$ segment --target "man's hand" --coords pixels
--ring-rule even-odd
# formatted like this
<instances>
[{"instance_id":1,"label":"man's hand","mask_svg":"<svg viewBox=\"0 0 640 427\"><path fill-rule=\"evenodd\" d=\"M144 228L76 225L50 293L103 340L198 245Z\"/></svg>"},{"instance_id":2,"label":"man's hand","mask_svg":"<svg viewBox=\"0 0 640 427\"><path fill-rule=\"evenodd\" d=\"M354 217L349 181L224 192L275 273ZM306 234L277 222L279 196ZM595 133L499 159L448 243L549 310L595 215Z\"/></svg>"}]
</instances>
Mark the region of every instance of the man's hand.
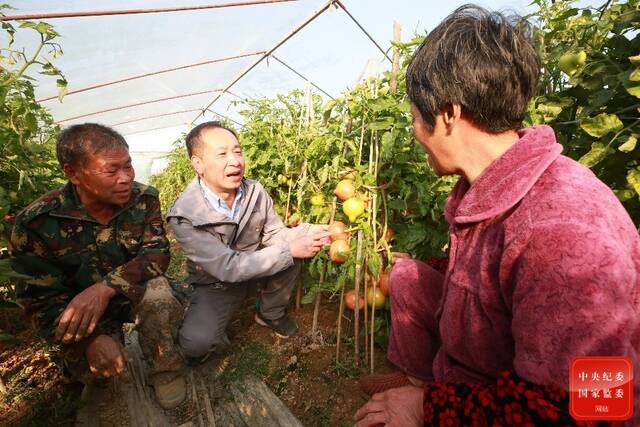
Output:
<instances>
[{"instance_id":1,"label":"man's hand","mask_svg":"<svg viewBox=\"0 0 640 427\"><path fill-rule=\"evenodd\" d=\"M424 390L422 388L411 386L395 388L382 393L375 394L369 401L358 410L354 417L357 422L357 427L365 427L383 425L387 427L401 427L422 426L424 422L423 403Z\"/></svg>"},{"instance_id":2,"label":"man's hand","mask_svg":"<svg viewBox=\"0 0 640 427\"><path fill-rule=\"evenodd\" d=\"M88 336L93 332L99 320L103 314L110 300L117 292L105 284L101 283L97 283L84 290L74 297L62 313L59 318L54 337L55 341L61 341L67 344L75 341L79 341Z\"/></svg>"},{"instance_id":3,"label":"man's hand","mask_svg":"<svg viewBox=\"0 0 640 427\"><path fill-rule=\"evenodd\" d=\"M107 335L99 335L94 338L85 351L85 355L87 359L91 373L99 377L108 378L114 375L120 375L125 370L125 362L123 349L120 343Z\"/></svg>"},{"instance_id":4,"label":"man's hand","mask_svg":"<svg viewBox=\"0 0 640 427\"><path fill-rule=\"evenodd\" d=\"M328 232L329 226L330 225L322 224L310 224L307 231L307 235L313 235L318 233L327 232Z\"/></svg>"},{"instance_id":5,"label":"man's hand","mask_svg":"<svg viewBox=\"0 0 640 427\"><path fill-rule=\"evenodd\" d=\"M293 258L308 258L312 257L327 244L329 237L329 233L325 231L313 234L304 235L300 235L288 242L289 244L289 249Z\"/></svg>"}]
</instances>

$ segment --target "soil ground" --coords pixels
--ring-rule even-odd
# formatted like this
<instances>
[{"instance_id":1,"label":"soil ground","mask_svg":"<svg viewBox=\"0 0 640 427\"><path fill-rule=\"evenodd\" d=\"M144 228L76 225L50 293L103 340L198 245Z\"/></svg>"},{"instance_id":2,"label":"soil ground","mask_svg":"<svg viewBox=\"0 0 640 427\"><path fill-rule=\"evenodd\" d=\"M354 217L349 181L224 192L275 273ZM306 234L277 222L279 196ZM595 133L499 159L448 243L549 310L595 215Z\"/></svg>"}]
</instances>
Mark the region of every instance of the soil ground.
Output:
<instances>
[{"instance_id":1,"label":"soil ground","mask_svg":"<svg viewBox=\"0 0 640 427\"><path fill-rule=\"evenodd\" d=\"M366 396L358 388L358 377L368 371L363 367L356 367L353 354L352 312L343 317L343 329L349 329L343 337L340 362L336 364L336 323L339 304L335 301L325 301L321 306L318 322L318 332L313 339L310 334L313 317L313 304L304 305L298 310L291 310L291 314L298 322L300 330L297 336L286 340L278 338L269 329L253 323L253 303L249 300L231 322L229 329L232 347L227 355L213 357L192 369L197 382L208 385L212 400L225 398L225 384L249 374L255 375L264 381L305 426L342 426L353 425L352 417L356 410L366 402ZM80 387L65 380L54 362L55 350L37 338L30 328L7 331L17 337L15 342L0 344L0 374L6 390L0 390L0 425L23 426L72 425L79 406ZM115 397L101 405L101 424L115 426L127 425L125 407ZM176 426L197 420L194 401L191 396L184 404L167 415ZM375 372L387 372L391 369L381 349L375 349ZM11 319L21 319L19 312L14 312L7 318L0 319L4 325Z\"/></svg>"}]
</instances>

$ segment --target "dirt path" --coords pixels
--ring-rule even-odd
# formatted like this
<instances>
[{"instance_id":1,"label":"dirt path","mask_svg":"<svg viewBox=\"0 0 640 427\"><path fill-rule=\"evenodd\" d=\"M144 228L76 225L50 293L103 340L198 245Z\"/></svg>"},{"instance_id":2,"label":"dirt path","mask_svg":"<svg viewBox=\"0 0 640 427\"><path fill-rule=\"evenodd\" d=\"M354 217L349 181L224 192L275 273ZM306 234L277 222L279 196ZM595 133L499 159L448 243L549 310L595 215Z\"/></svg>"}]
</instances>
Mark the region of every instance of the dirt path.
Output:
<instances>
[{"instance_id":1,"label":"dirt path","mask_svg":"<svg viewBox=\"0 0 640 427\"><path fill-rule=\"evenodd\" d=\"M338 304L334 302L326 302L322 305L319 320L319 327L325 345L314 342L309 335L313 314L313 305L305 305L298 311L293 310L291 314L299 322L300 334L288 340L277 338L270 330L253 323L253 305L249 301L232 321L229 330L232 346L230 352L223 357L213 357L201 364L192 368L195 396L201 400L203 393L208 393L213 405L230 397L229 384L252 374L266 384L305 426L351 426L353 413L366 401L366 396L359 390L357 381L364 368L356 368L353 359L352 337L346 340L340 365L335 363L335 328ZM0 395L0 425L73 425L74 415L78 408L79 388L68 384L51 361L52 350L33 336L25 332L17 337L22 340L22 344L5 346L0 356L0 374L5 381L8 391ZM101 426L125 426L129 424L127 405L123 396L116 396L118 388L111 385L104 389L105 398L99 409ZM191 390L189 399L175 410L165 412L170 425L203 425L200 420L206 420L203 400L195 401ZM386 372L391 368L379 350L376 355L376 372ZM351 322L345 319L344 326Z\"/></svg>"}]
</instances>

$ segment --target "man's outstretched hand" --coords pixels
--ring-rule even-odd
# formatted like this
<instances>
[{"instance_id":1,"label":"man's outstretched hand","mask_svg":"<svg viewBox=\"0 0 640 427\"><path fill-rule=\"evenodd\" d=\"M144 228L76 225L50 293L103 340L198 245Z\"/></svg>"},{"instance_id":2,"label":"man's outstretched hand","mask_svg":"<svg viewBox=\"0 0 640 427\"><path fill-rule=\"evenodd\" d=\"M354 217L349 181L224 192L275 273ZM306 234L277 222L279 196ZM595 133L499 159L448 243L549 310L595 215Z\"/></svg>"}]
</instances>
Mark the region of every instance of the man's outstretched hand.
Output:
<instances>
[{"instance_id":1,"label":"man's outstretched hand","mask_svg":"<svg viewBox=\"0 0 640 427\"><path fill-rule=\"evenodd\" d=\"M91 342L84 353L87 359L91 373L97 377L108 378L114 375L120 375L125 369L125 361L124 352L121 344L108 335L97 335Z\"/></svg>"},{"instance_id":2,"label":"man's outstretched hand","mask_svg":"<svg viewBox=\"0 0 640 427\"><path fill-rule=\"evenodd\" d=\"M357 427L370 427L382 425L389 427L405 427L420 426L424 425L423 402L424 391L421 387L408 386L391 389L384 392L373 395L369 401L358 410L354 417L357 422Z\"/></svg>"},{"instance_id":3,"label":"man's outstretched hand","mask_svg":"<svg viewBox=\"0 0 640 427\"><path fill-rule=\"evenodd\" d=\"M81 292L74 297L59 317L54 337L55 341L61 341L66 344L79 341L92 334L97 324L106 309L110 300L117 292L102 282L91 286Z\"/></svg>"},{"instance_id":4,"label":"man's outstretched hand","mask_svg":"<svg viewBox=\"0 0 640 427\"><path fill-rule=\"evenodd\" d=\"M328 231L320 231L304 235L296 235L288 241L289 249L293 258L310 258L312 257L325 246L330 243L330 240Z\"/></svg>"}]
</instances>

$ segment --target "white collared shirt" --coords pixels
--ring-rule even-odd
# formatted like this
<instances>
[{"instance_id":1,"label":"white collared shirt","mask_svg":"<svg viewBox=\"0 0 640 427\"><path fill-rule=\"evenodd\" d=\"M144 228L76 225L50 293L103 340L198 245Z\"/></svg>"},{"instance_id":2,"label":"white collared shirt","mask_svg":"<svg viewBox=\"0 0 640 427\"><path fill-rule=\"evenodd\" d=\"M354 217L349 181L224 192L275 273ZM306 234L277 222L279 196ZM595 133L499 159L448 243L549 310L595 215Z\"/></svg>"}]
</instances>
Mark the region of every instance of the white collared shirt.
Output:
<instances>
[{"instance_id":1,"label":"white collared shirt","mask_svg":"<svg viewBox=\"0 0 640 427\"><path fill-rule=\"evenodd\" d=\"M209 206L218 212L227 215L231 220L237 221L239 210L243 196L243 191L242 184L239 188L231 208L229 208L225 201L224 201L206 186L203 180L199 179L199 182Z\"/></svg>"}]
</instances>

